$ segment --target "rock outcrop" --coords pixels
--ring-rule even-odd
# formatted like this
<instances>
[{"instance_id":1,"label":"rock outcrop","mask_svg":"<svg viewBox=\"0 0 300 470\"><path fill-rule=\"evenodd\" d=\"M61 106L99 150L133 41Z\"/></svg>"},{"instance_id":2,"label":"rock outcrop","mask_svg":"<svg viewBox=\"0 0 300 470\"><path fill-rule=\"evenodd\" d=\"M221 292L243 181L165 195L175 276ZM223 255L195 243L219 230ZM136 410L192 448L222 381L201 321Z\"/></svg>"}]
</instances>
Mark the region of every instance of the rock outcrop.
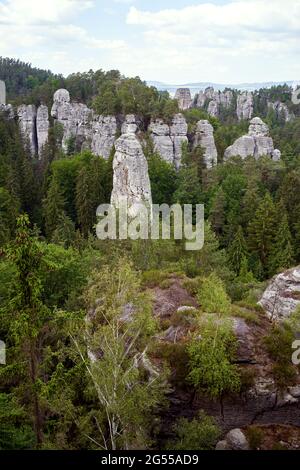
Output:
<instances>
[{"instance_id":1,"label":"rock outcrop","mask_svg":"<svg viewBox=\"0 0 300 470\"><path fill-rule=\"evenodd\" d=\"M288 270L274 277L260 299L259 304L263 307L270 319L282 319L288 316L295 311L300 302L300 266Z\"/></svg>"},{"instance_id":2,"label":"rock outcrop","mask_svg":"<svg viewBox=\"0 0 300 470\"><path fill-rule=\"evenodd\" d=\"M49 126L49 118L48 107L44 105L39 106L39 107L37 111L36 126L37 139L38 149L38 155L40 159L42 156L43 149L47 142L48 142Z\"/></svg>"},{"instance_id":3,"label":"rock outcrop","mask_svg":"<svg viewBox=\"0 0 300 470\"><path fill-rule=\"evenodd\" d=\"M71 103L69 92L63 88L55 92L51 112L52 117L63 126L62 149L67 152L70 139L74 139L75 147L79 152L82 148L90 148L94 154L103 156L105 158L109 157L116 137L117 127L116 117L112 116L107 116L97 115L85 105L80 103Z\"/></svg>"},{"instance_id":4,"label":"rock outcrop","mask_svg":"<svg viewBox=\"0 0 300 470\"><path fill-rule=\"evenodd\" d=\"M26 146L28 145L31 154L33 157L36 153L37 146L36 127L36 120L37 114L35 105L22 105L17 108L17 114L19 121L19 126L22 137Z\"/></svg>"},{"instance_id":5,"label":"rock outcrop","mask_svg":"<svg viewBox=\"0 0 300 470\"><path fill-rule=\"evenodd\" d=\"M269 102L268 104L269 108L274 110L277 120L282 120L286 122L289 122L295 118L294 114L290 112L288 107L286 104L279 101L275 101L277 102Z\"/></svg>"},{"instance_id":6,"label":"rock outcrop","mask_svg":"<svg viewBox=\"0 0 300 470\"><path fill-rule=\"evenodd\" d=\"M243 159L251 156L257 159L263 156L269 156L277 161L279 160L281 155L279 150L275 150L272 138L269 135L269 128L259 117L255 117L250 122L248 134L237 139L231 146L226 149L224 156L224 161L234 156L239 156Z\"/></svg>"},{"instance_id":7,"label":"rock outcrop","mask_svg":"<svg viewBox=\"0 0 300 470\"><path fill-rule=\"evenodd\" d=\"M6 105L6 89L5 82L1 80L0 81L0 106L2 105Z\"/></svg>"},{"instance_id":8,"label":"rock outcrop","mask_svg":"<svg viewBox=\"0 0 300 470\"><path fill-rule=\"evenodd\" d=\"M239 120L249 120L252 118L254 109L254 104L253 93L251 92L247 92L247 91L238 95L237 100L237 106L236 110L237 116Z\"/></svg>"},{"instance_id":9,"label":"rock outcrop","mask_svg":"<svg viewBox=\"0 0 300 470\"><path fill-rule=\"evenodd\" d=\"M208 113L212 116L216 117L220 115L221 106L227 109L232 105L233 99L233 93L230 89L223 92L219 91L215 91L213 87L208 87L204 91L200 91L196 96L194 102L194 106L204 108L208 102L207 109Z\"/></svg>"},{"instance_id":10,"label":"rock outcrop","mask_svg":"<svg viewBox=\"0 0 300 470\"><path fill-rule=\"evenodd\" d=\"M92 127L90 131L91 151L96 155L103 156L103 158L108 159L111 153L116 138L117 130L117 122L115 116L99 116L95 115L93 120Z\"/></svg>"},{"instance_id":11,"label":"rock outcrop","mask_svg":"<svg viewBox=\"0 0 300 470\"><path fill-rule=\"evenodd\" d=\"M154 146L154 149L164 160L178 168L181 164L182 150L182 146L184 143L188 143L187 132L187 124L183 114L176 114L173 119L171 125L166 124L162 119L151 120L148 130L150 131Z\"/></svg>"},{"instance_id":12,"label":"rock outcrop","mask_svg":"<svg viewBox=\"0 0 300 470\"><path fill-rule=\"evenodd\" d=\"M192 99L190 89L188 88L178 88L175 94L175 98L178 102L179 108L180 110L184 111L190 108L192 103Z\"/></svg>"},{"instance_id":13,"label":"rock outcrop","mask_svg":"<svg viewBox=\"0 0 300 470\"><path fill-rule=\"evenodd\" d=\"M129 214L136 215L140 202L151 208L152 202L150 181L148 173L148 164L143 152L142 147L140 142L135 134L134 128L131 128L132 132L128 132L123 134L116 140L115 145L116 150L113 162L113 189L111 197L111 202L116 208L120 207L122 203L127 202L129 210ZM128 131L128 129L123 128Z\"/></svg>"},{"instance_id":14,"label":"rock outcrop","mask_svg":"<svg viewBox=\"0 0 300 470\"><path fill-rule=\"evenodd\" d=\"M199 146L203 147L204 153L204 161L207 168L211 168L213 166L217 164L217 151L214 138L213 129L212 125L206 120L200 120L197 124L195 133L194 142L194 147Z\"/></svg>"},{"instance_id":15,"label":"rock outcrop","mask_svg":"<svg viewBox=\"0 0 300 470\"><path fill-rule=\"evenodd\" d=\"M237 428L233 429L227 433L224 440L218 442L217 447L216 445L216 450L248 450L250 449L249 444L245 435L241 429Z\"/></svg>"}]
</instances>

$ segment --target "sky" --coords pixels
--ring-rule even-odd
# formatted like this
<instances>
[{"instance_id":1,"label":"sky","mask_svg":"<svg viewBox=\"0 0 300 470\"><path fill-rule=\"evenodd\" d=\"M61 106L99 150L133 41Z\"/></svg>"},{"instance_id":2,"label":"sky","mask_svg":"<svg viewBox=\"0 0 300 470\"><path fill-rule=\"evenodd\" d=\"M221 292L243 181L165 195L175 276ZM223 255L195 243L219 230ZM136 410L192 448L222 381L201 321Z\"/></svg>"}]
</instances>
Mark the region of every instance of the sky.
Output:
<instances>
[{"instance_id":1,"label":"sky","mask_svg":"<svg viewBox=\"0 0 300 470\"><path fill-rule=\"evenodd\" d=\"M45 68L66 75L73 72L101 69L106 70L117 69L127 76L139 76L144 80L155 80L173 84L203 82L230 83L300 80L300 0L182 0L0 0L0 56L19 58L41 68Z\"/></svg>"}]
</instances>

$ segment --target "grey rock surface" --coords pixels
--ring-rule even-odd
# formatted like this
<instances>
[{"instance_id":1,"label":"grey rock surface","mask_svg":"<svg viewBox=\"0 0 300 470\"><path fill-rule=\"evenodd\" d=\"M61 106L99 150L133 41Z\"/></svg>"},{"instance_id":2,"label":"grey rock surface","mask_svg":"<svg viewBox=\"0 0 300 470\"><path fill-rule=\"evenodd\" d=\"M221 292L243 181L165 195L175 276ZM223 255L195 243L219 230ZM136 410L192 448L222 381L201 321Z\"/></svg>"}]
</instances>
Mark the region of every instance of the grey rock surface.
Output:
<instances>
[{"instance_id":1,"label":"grey rock surface","mask_svg":"<svg viewBox=\"0 0 300 470\"><path fill-rule=\"evenodd\" d=\"M255 117L250 122L248 134L237 139L231 146L227 148L224 154L224 161L234 156L239 156L243 159L251 156L257 159L263 156L268 156L277 161L282 157L280 151L274 149L273 139L269 135L269 128L259 117Z\"/></svg>"},{"instance_id":2,"label":"grey rock surface","mask_svg":"<svg viewBox=\"0 0 300 470\"><path fill-rule=\"evenodd\" d=\"M127 133L118 138L115 143L116 152L114 156L113 165L113 189L111 197L111 202L116 208L120 207L122 203L126 202L129 208L138 209L139 203L146 204L149 208L152 204L151 189L147 161L144 155L141 144L135 134L131 133ZM131 213L135 216L137 214Z\"/></svg>"},{"instance_id":3,"label":"grey rock surface","mask_svg":"<svg viewBox=\"0 0 300 470\"><path fill-rule=\"evenodd\" d=\"M189 88L179 88L178 90L177 88L175 95L175 99L177 99L179 107L180 110L184 111L190 108L192 101L191 93Z\"/></svg>"},{"instance_id":4,"label":"grey rock surface","mask_svg":"<svg viewBox=\"0 0 300 470\"><path fill-rule=\"evenodd\" d=\"M237 100L237 106L236 110L237 116L239 120L249 120L252 118L254 109L254 104L253 93L251 92L247 92L247 91L238 95Z\"/></svg>"},{"instance_id":5,"label":"grey rock surface","mask_svg":"<svg viewBox=\"0 0 300 470\"><path fill-rule=\"evenodd\" d=\"M182 152L182 146L184 143L188 143L187 133L188 127L185 119L183 115L179 113L174 116L170 125L166 123L161 119L152 120L148 128L154 145L154 149L164 160L178 168L181 164Z\"/></svg>"},{"instance_id":6,"label":"grey rock surface","mask_svg":"<svg viewBox=\"0 0 300 470\"><path fill-rule=\"evenodd\" d=\"M258 304L263 307L270 319L279 320L290 316L290 314L294 312L300 303L300 265L277 275L271 280L269 285L263 294Z\"/></svg>"},{"instance_id":7,"label":"grey rock surface","mask_svg":"<svg viewBox=\"0 0 300 470\"><path fill-rule=\"evenodd\" d=\"M36 121L37 113L35 105L22 105L17 108L17 113L21 135L24 141L24 144L29 146L29 150L32 156L36 155L37 150L36 127Z\"/></svg>"},{"instance_id":8,"label":"grey rock surface","mask_svg":"<svg viewBox=\"0 0 300 470\"><path fill-rule=\"evenodd\" d=\"M40 105L42 106L39 106L37 111L36 126L37 140L38 148L38 154L41 159L43 149L48 141L49 125L49 118L48 107L44 105Z\"/></svg>"},{"instance_id":9,"label":"grey rock surface","mask_svg":"<svg viewBox=\"0 0 300 470\"><path fill-rule=\"evenodd\" d=\"M211 168L213 166L217 164L217 151L214 138L213 128L211 124L206 120L200 120L197 124L195 133L194 142L194 147L199 146L203 147L204 153L204 161L207 168Z\"/></svg>"}]
</instances>

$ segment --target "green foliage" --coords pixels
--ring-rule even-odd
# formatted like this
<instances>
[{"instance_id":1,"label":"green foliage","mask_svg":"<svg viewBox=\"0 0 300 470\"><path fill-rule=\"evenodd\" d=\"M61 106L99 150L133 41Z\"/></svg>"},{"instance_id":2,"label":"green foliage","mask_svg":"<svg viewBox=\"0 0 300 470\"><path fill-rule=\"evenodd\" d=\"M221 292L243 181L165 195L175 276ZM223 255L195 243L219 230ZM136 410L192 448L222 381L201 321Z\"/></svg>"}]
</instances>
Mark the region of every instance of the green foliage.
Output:
<instances>
[{"instance_id":1,"label":"green foliage","mask_svg":"<svg viewBox=\"0 0 300 470\"><path fill-rule=\"evenodd\" d=\"M229 313L231 303L228 295L227 295L223 281L214 273L211 273L208 277L203 279L200 288L198 292L197 299L201 307L204 312L213 313L218 313L225 314Z\"/></svg>"},{"instance_id":2,"label":"green foliage","mask_svg":"<svg viewBox=\"0 0 300 470\"><path fill-rule=\"evenodd\" d=\"M173 195L176 189L177 185L177 175L174 167L170 164L164 160L157 154L153 153L148 156L148 168L151 185L152 199L154 204L171 204Z\"/></svg>"},{"instance_id":3,"label":"green foliage","mask_svg":"<svg viewBox=\"0 0 300 470\"><path fill-rule=\"evenodd\" d=\"M0 435L0 449L3 450L30 449L34 444L34 434L26 415L26 414L15 398L8 394L0 393L0 420L1 424Z\"/></svg>"},{"instance_id":4,"label":"green foliage","mask_svg":"<svg viewBox=\"0 0 300 470\"><path fill-rule=\"evenodd\" d=\"M232 332L230 324L223 320L219 319L215 321L211 320L204 321L200 324L200 328L187 348L189 356L189 367L190 371L188 377L191 384L197 389L211 398L216 398L221 396L225 393L235 393L239 392L241 384L239 374L236 366L232 364L235 357L237 346L237 342Z\"/></svg>"},{"instance_id":5,"label":"green foliage","mask_svg":"<svg viewBox=\"0 0 300 470\"><path fill-rule=\"evenodd\" d=\"M182 450L213 450L221 433L221 432L214 419L202 412L200 412L198 417L191 420L191 421L185 418L180 418L174 428L177 437L176 440L168 442L167 447L168 449L177 451Z\"/></svg>"},{"instance_id":6,"label":"green foliage","mask_svg":"<svg viewBox=\"0 0 300 470\"><path fill-rule=\"evenodd\" d=\"M99 447L116 450L131 447L139 448L148 442L147 425L160 398L160 385L161 381L155 368L143 366L146 362L145 349L150 338L156 330L156 323L151 313L151 304L147 298L146 294L140 293L140 284L138 278L131 265L124 259L120 259L113 270L109 267L102 268L101 273L95 272L86 296L87 307L95 309L87 324L86 341L84 352L87 348L94 354L98 355L98 360L86 365L88 374L93 385L101 407L104 411L105 420L99 426L102 430L99 435ZM79 356L86 364L85 354L78 343L82 336L80 331L79 338L73 340L78 350ZM131 310L126 318L125 306ZM149 374L152 380L146 380Z\"/></svg>"},{"instance_id":7,"label":"green foliage","mask_svg":"<svg viewBox=\"0 0 300 470\"><path fill-rule=\"evenodd\" d=\"M295 312L291 317L280 324L273 325L271 332L264 339L267 351L274 362L273 369L273 374L278 386L284 389L287 383L290 383L294 381L297 375L297 369L293 366L291 358L293 350L292 349L292 344L295 340L296 334L299 330L300 323L299 316L299 312Z\"/></svg>"},{"instance_id":8,"label":"green foliage","mask_svg":"<svg viewBox=\"0 0 300 470\"><path fill-rule=\"evenodd\" d=\"M249 427L248 426L246 433L250 448L250 449L255 450L259 450L262 444L263 440L264 434L263 430L259 427L254 425Z\"/></svg>"}]
</instances>

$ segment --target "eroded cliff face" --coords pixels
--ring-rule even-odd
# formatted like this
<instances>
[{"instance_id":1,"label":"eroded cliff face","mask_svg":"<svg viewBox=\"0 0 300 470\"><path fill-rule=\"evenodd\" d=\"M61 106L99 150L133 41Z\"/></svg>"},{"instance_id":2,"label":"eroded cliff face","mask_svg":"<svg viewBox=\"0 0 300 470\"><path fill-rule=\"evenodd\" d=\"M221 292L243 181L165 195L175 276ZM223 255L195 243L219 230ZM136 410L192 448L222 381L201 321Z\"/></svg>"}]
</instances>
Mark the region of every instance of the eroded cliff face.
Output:
<instances>
[{"instance_id":1,"label":"eroded cliff face","mask_svg":"<svg viewBox=\"0 0 300 470\"><path fill-rule=\"evenodd\" d=\"M71 138L74 139L75 147L80 151L82 148L89 149L96 155L102 156L107 159L110 156L116 136L117 130L117 122L115 116L104 116L96 114L84 104L78 103L71 103L69 92L63 89L55 91L51 113L55 121L63 126L62 149L66 152Z\"/></svg>"},{"instance_id":2,"label":"eroded cliff face","mask_svg":"<svg viewBox=\"0 0 300 470\"><path fill-rule=\"evenodd\" d=\"M194 102L194 107L204 108L207 103L207 110L210 115L214 117L218 117L220 115L221 107L224 107L226 110L232 106L234 96L232 90L227 90L223 92L219 91L215 91L213 87L207 87L204 91L200 91L195 97Z\"/></svg>"},{"instance_id":3,"label":"eroded cliff face","mask_svg":"<svg viewBox=\"0 0 300 470\"><path fill-rule=\"evenodd\" d=\"M206 120L200 120L197 124L195 133L194 142L194 147L199 146L203 147L204 153L204 161L206 168L211 168L217 164L217 151L214 138L213 129L212 125Z\"/></svg>"},{"instance_id":4,"label":"eroded cliff face","mask_svg":"<svg viewBox=\"0 0 300 470\"><path fill-rule=\"evenodd\" d=\"M236 110L237 116L239 120L249 120L252 118L254 109L254 102L253 93L251 92L247 92L247 91L238 95L237 100L237 106Z\"/></svg>"},{"instance_id":5,"label":"eroded cliff face","mask_svg":"<svg viewBox=\"0 0 300 470\"><path fill-rule=\"evenodd\" d=\"M183 111L189 109L192 103L192 99L190 89L188 88L178 88L175 94L175 99L179 100L178 101L179 109Z\"/></svg>"},{"instance_id":6,"label":"eroded cliff face","mask_svg":"<svg viewBox=\"0 0 300 470\"><path fill-rule=\"evenodd\" d=\"M273 320L279 320L290 316L296 309L300 303L300 265L277 275L270 281L269 285L263 294L259 302L266 312L269 318Z\"/></svg>"},{"instance_id":7,"label":"eroded cliff face","mask_svg":"<svg viewBox=\"0 0 300 470\"><path fill-rule=\"evenodd\" d=\"M28 147L32 155L35 155L37 147L36 124L37 113L35 105L22 105L17 108L17 113L21 135L24 141L24 145Z\"/></svg>"},{"instance_id":8,"label":"eroded cliff face","mask_svg":"<svg viewBox=\"0 0 300 470\"><path fill-rule=\"evenodd\" d=\"M136 216L139 209L140 202L150 209L152 204L151 188L148 170L148 166L146 158L143 152L141 143L136 135L138 127L134 115L127 115L122 127L123 133L115 142L115 153L113 161L113 189L111 197L111 202L116 208L120 208L121 204L126 203L129 209L129 215Z\"/></svg>"},{"instance_id":9,"label":"eroded cliff face","mask_svg":"<svg viewBox=\"0 0 300 470\"><path fill-rule=\"evenodd\" d=\"M152 120L148 128L154 145L154 149L164 160L178 168L180 167L182 155L182 145L188 143L187 133L188 127L185 119L182 114L176 114L173 119L170 125L166 123L161 119Z\"/></svg>"},{"instance_id":10,"label":"eroded cliff face","mask_svg":"<svg viewBox=\"0 0 300 470\"><path fill-rule=\"evenodd\" d=\"M263 156L269 156L276 161L280 160L280 151L274 149L273 139L269 136L269 128L259 117L255 117L250 122L248 134L237 139L231 146L226 149L224 156L224 161L234 156L239 156L243 159L251 156L257 159Z\"/></svg>"}]
</instances>

